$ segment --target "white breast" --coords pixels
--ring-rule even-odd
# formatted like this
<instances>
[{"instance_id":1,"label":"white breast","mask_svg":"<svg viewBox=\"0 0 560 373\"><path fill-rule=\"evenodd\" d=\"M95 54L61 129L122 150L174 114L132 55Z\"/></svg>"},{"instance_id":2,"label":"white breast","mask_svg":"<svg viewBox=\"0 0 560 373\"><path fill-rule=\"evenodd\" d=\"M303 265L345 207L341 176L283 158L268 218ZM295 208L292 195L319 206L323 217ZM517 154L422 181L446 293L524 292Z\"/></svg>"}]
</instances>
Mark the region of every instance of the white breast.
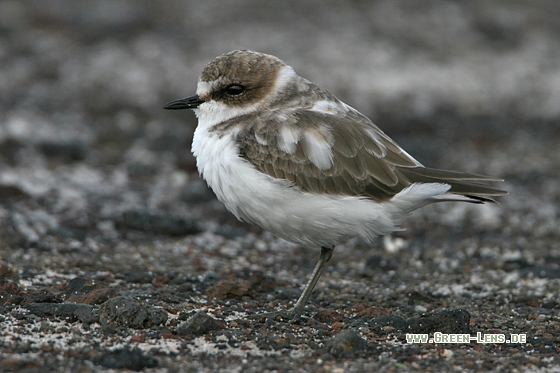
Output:
<instances>
[{"instance_id":1,"label":"white breast","mask_svg":"<svg viewBox=\"0 0 560 373\"><path fill-rule=\"evenodd\" d=\"M251 164L239 156L238 147L231 133L221 136L208 130L212 124L199 118L199 125L194 133L192 150L197 160L198 170L221 202L238 218L258 225L278 236L295 243L317 246L331 246L343 240L357 236L369 242L376 235L387 234L398 229L402 219L415 209L429 203L433 196L444 193L450 188L446 184L414 184L404 190L387 203L378 203L362 197L319 195L303 192L292 186L288 181L273 178L256 170Z\"/></svg>"}]
</instances>

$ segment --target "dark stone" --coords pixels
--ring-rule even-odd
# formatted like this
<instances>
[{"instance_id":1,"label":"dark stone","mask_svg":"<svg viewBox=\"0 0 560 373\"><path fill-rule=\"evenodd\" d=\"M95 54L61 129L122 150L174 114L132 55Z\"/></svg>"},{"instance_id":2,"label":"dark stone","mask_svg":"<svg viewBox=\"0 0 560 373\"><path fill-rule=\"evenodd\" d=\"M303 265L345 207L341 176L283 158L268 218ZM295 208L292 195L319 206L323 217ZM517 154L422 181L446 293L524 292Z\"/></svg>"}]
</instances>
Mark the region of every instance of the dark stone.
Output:
<instances>
[{"instance_id":1,"label":"dark stone","mask_svg":"<svg viewBox=\"0 0 560 373\"><path fill-rule=\"evenodd\" d=\"M11 166L17 166L17 155L20 149L24 147L21 141L11 138L7 138L2 142L0 144L0 160L4 161Z\"/></svg>"},{"instance_id":2,"label":"dark stone","mask_svg":"<svg viewBox=\"0 0 560 373\"><path fill-rule=\"evenodd\" d=\"M128 297L119 296L109 300L102 305L99 318L101 326L118 326L139 329L149 328L153 325L160 325L165 323L168 317L167 312L163 310Z\"/></svg>"},{"instance_id":3,"label":"dark stone","mask_svg":"<svg viewBox=\"0 0 560 373\"><path fill-rule=\"evenodd\" d=\"M61 303L62 301L59 296L54 294L46 289L41 289L43 290L39 290L27 293L24 297L21 304L23 305L31 303Z\"/></svg>"},{"instance_id":4,"label":"dark stone","mask_svg":"<svg viewBox=\"0 0 560 373\"><path fill-rule=\"evenodd\" d=\"M49 142L45 142L38 144L38 148L48 157L55 157L69 162L76 161L84 160L86 158L88 151L87 144L82 141L73 141L75 142L61 143Z\"/></svg>"},{"instance_id":5,"label":"dark stone","mask_svg":"<svg viewBox=\"0 0 560 373\"><path fill-rule=\"evenodd\" d=\"M512 271L521 269L526 268L530 266L530 264L527 260L521 258L519 259L505 260L501 268L505 271Z\"/></svg>"},{"instance_id":6,"label":"dark stone","mask_svg":"<svg viewBox=\"0 0 560 373\"><path fill-rule=\"evenodd\" d=\"M513 310L517 313L521 315L540 314L553 316L557 314L559 309L553 308L534 307L528 306L520 306L522 307L517 307Z\"/></svg>"},{"instance_id":7,"label":"dark stone","mask_svg":"<svg viewBox=\"0 0 560 373\"><path fill-rule=\"evenodd\" d=\"M211 331L220 329L220 323L215 319L204 312L200 311L193 316L187 320L178 325L176 329L177 334L182 336L191 335L198 336L206 334Z\"/></svg>"},{"instance_id":8,"label":"dark stone","mask_svg":"<svg viewBox=\"0 0 560 373\"><path fill-rule=\"evenodd\" d=\"M30 198L30 195L21 189L17 186L11 185L0 185L0 203L15 202L15 201L26 200Z\"/></svg>"},{"instance_id":9,"label":"dark stone","mask_svg":"<svg viewBox=\"0 0 560 373\"><path fill-rule=\"evenodd\" d=\"M381 255L371 255L365 262L364 268L362 269L361 274L367 277L371 277L381 272L385 272L398 269L398 263L395 259L391 258L387 258Z\"/></svg>"},{"instance_id":10,"label":"dark stone","mask_svg":"<svg viewBox=\"0 0 560 373\"><path fill-rule=\"evenodd\" d=\"M312 318L322 323L331 324L335 322L341 322L343 319L342 315L340 315L337 310L332 310L322 309L324 310L319 310Z\"/></svg>"},{"instance_id":11,"label":"dark stone","mask_svg":"<svg viewBox=\"0 0 560 373\"><path fill-rule=\"evenodd\" d=\"M0 277L0 294L1 300L4 296L9 295L21 295L21 290L18 284L14 282L2 277L1 279Z\"/></svg>"},{"instance_id":12,"label":"dark stone","mask_svg":"<svg viewBox=\"0 0 560 373\"><path fill-rule=\"evenodd\" d=\"M108 285L102 282L97 282L80 277L76 277L68 282L64 289L65 293L66 301L70 302L90 304L101 304L112 298L116 297L118 295L118 291L114 288L108 287Z\"/></svg>"},{"instance_id":13,"label":"dark stone","mask_svg":"<svg viewBox=\"0 0 560 373\"><path fill-rule=\"evenodd\" d=\"M406 333L430 333L439 332L453 334L470 334L471 332L469 322L470 324L470 314L465 310L460 309L458 310L447 310L415 318L408 320L408 325L406 329Z\"/></svg>"},{"instance_id":14,"label":"dark stone","mask_svg":"<svg viewBox=\"0 0 560 373\"><path fill-rule=\"evenodd\" d=\"M153 272L145 270L138 266L133 266L130 271L124 274L124 280L128 283L152 283L155 277Z\"/></svg>"},{"instance_id":15,"label":"dark stone","mask_svg":"<svg viewBox=\"0 0 560 373\"><path fill-rule=\"evenodd\" d=\"M243 279L223 279L217 283L206 290L204 294L210 296L214 298L223 300L228 299L240 299L244 296L250 294L251 289L251 285L250 281Z\"/></svg>"},{"instance_id":16,"label":"dark stone","mask_svg":"<svg viewBox=\"0 0 560 373\"><path fill-rule=\"evenodd\" d=\"M136 371L140 371L146 368L153 368L158 366L158 359L144 355L140 349L136 348L124 348L112 351L105 351L98 355L93 359L93 363L111 369L126 369Z\"/></svg>"},{"instance_id":17,"label":"dark stone","mask_svg":"<svg viewBox=\"0 0 560 373\"><path fill-rule=\"evenodd\" d=\"M118 229L130 229L158 234L173 236L183 236L200 233L201 229L198 223L193 219L183 216L178 216L162 211L157 211L146 209L142 210L131 210L123 212L113 217L115 224Z\"/></svg>"},{"instance_id":18,"label":"dark stone","mask_svg":"<svg viewBox=\"0 0 560 373\"><path fill-rule=\"evenodd\" d=\"M61 317L70 320L78 320L85 323L90 323L97 322L99 317L93 306L85 304L71 303L30 303L23 306L35 315L40 317L47 316Z\"/></svg>"},{"instance_id":19,"label":"dark stone","mask_svg":"<svg viewBox=\"0 0 560 373\"><path fill-rule=\"evenodd\" d=\"M408 324L407 320L399 316L395 315L384 315L386 316L381 316L373 319L369 321L369 325L374 328L381 328L386 326L390 326L398 330L404 330L407 328Z\"/></svg>"},{"instance_id":20,"label":"dark stone","mask_svg":"<svg viewBox=\"0 0 560 373\"><path fill-rule=\"evenodd\" d=\"M88 236L88 234L91 234L91 227L83 227L68 225L65 226L61 225L57 227L48 231L47 234L58 237L72 238L79 241L84 241Z\"/></svg>"},{"instance_id":21,"label":"dark stone","mask_svg":"<svg viewBox=\"0 0 560 373\"><path fill-rule=\"evenodd\" d=\"M38 363L34 361L29 361L16 358L6 357L0 360L0 372L40 372L40 367Z\"/></svg>"},{"instance_id":22,"label":"dark stone","mask_svg":"<svg viewBox=\"0 0 560 373\"><path fill-rule=\"evenodd\" d=\"M262 335L257 338L256 343L258 348L264 350L274 350L276 351L290 348L291 343L290 338L286 336L282 336L274 334L269 334L262 336Z\"/></svg>"},{"instance_id":23,"label":"dark stone","mask_svg":"<svg viewBox=\"0 0 560 373\"><path fill-rule=\"evenodd\" d=\"M214 233L218 234L228 239L233 239L247 235L247 231L246 231L242 229L224 225L225 226L220 226L215 229Z\"/></svg>"},{"instance_id":24,"label":"dark stone","mask_svg":"<svg viewBox=\"0 0 560 373\"><path fill-rule=\"evenodd\" d=\"M338 358L346 356L350 357L361 351L367 349L367 341L360 336L356 331L350 329L343 331L335 336L329 341L327 343L327 347L329 351L333 356Z\"/></svg>"},{"instance_id":25,"label":"dark stone","mask_svg":"<svg viewBox=\"0 0 560 373\"><path fill-rule=\"evenodd\" d=\"M466 310L458 310L447 310L435 313L412 318L408 320L396 315L388 315L375 318L370 320L367 324L378 333L383 333L383 327L389 326L400 332L407 333L427 333L440 332L445 333L470 334L470 315Z\"/></svg>"},{"instance_id":26,"label":"dark stone","mask_svg":"<svg viewBox=\"0 0 560 373\"><path fill-rule=\"evenodd\" d=\"M206 289L204 294L219 299L240 299L244 296L251 296L256 292L262 291L269 293L274 289L274 282L262 272L243 269L243 270L232 272L226 275L226 278L219 281Z\"/></svg>"},{"instance_id":27,"label":"dark stone","mask_svg":"<svg viewBox=\"0 0 560 373\"><path fill-rule=\"evenodd\" d=\"M299 288L289 287L278 286L274 288L274 299L279 300L291 300L298 299L302 292Z\"/></svg>"},{"instance_id":28,"label":"dark stone","mask_svg":"<svg viewBox=\"0 0 560 373\"><path fill-rule=\"evenodd\" d=\"M544 337L540 336L536 336L527 341L527 342L531 343L534 346L542 346L540 347L549 346L552 350L555 346L555 341L549 338Z\"/></svg>"},{"instance_id":29,"label":"dark stone","mask_svg":"<svg viewBox=\"0 0 560 373\"><path fill-rule=\"evenodd\" d=\"M560 269L557 265L551 266L535 265L522 269L520 273L522 277L534 277L543 278L556 279L560 278Z\"/></svg>"}]
</instances>

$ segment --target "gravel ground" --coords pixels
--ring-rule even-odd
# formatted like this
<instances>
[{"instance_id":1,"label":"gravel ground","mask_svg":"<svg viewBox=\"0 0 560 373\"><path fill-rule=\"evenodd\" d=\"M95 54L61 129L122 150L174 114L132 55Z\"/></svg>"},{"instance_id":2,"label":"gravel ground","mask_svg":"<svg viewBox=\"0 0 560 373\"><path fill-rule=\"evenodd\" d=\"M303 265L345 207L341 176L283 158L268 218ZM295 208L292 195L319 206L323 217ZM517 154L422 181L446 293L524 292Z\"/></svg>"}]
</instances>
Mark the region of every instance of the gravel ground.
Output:
<instances>
[{"instance_id":1,"label":"gravel ground","mask_svg":"<svg viewBox=\"0 0 560 373\"><path fill-rule=\"evenodd\" d=\"M117 372L129 370L151 372L365 372L448 371L559 372L560 328L560 178L560 9L555 1L462 1L424 0L267 2L255 1L113 1L2 0L0 10L0 372ZM439 204L417 211L405 224L406 230L368 246L353 240L339 246L299 323L248 318L255 313L292 307L319 256L319 248L305 248L280 240L259 228L238 222L216 199L197 174L189 146L196 121L192 113L163 111L165 102L194 93L197 77L206 61L232 49L252 49L277 55L300 73L363 112L425 165L501 176L510 195L500 199L500 205ZM438 331L490 338L497 334L526 336L526 343L407 343L406 333L433 333Z\"/></svg>"}]
</instances>

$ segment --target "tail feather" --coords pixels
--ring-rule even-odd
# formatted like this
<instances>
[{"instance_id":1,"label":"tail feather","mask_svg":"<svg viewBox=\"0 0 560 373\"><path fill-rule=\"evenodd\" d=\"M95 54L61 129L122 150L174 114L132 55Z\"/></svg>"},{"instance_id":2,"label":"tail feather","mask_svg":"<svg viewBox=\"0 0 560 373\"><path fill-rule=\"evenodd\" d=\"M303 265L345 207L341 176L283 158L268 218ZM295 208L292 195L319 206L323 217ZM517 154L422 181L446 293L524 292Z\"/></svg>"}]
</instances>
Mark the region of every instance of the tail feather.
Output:
<instances>
[{"instance_id":1,"label":"tail feather","mask_svg":"<svg viewBox=\"0 0 560 373\"><path fill-rule=\"evenodd\" d=\"M491 202L496 203L492 196L499 196L509 194L504 190L485 184L479 182L498 182L503 180L498 178L482 175L435 169L422 167L408 168L400 167L398 170L404 177L412 183L445 183L451 187L448 193L438 196L437 201L463 201L477 203ZM462 198L457 196L453 197L452 195L465 196Z\"/></svg>"},{"instance_id":2,"label":"tail feather","mask_svg":"<svg viewBox=\"0 0 560 373\"><path fill-rule=\"evenodd\" d=\"M454 171L450 171L446 170L430 168L426 167L420 167L408 168L400 167L400 171L404 173L411 174L421 175L426 177L430 177L435 179L450 180L459 180L482 181L489 182L493 181L496 182L501 182L505 180L495 177L484 175Z\"/></svg>"}]
</instances>

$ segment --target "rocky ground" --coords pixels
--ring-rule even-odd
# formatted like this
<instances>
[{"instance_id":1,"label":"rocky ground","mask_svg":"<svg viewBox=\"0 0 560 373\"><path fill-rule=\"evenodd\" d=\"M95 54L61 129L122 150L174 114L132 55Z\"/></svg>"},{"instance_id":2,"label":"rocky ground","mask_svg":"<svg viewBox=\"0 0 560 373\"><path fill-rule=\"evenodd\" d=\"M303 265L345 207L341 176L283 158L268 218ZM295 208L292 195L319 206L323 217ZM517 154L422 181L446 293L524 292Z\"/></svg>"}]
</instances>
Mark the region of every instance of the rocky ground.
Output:
<instances>
[{"instance_id":1,"label":"rocky ground","mask_svg":"<svg viewBox=\"0 0 560 373\"><path fill-rule=\"evenodd\" d=\"M0 372L117 372L129 370L151 372L361 372L448 371L559 372L560 328L560 178L560 10L555 1L308 1L304 2L216 1L73 1L71 5L56 0L0 1ZM299 72L363 112L425 165L502 176L510 195L499 199L500 205L439 204L417 211L405 224L406 230L368 246L354 240L339 246L299 323L249 318L256 313L289 308L298 297L320 252L288 243L256 227L238 222L215 198L197 173L189 147L196 121L191 112L165 112L161 107L168 101L194 93L197 77L206 61L232 49L253 49L278 55ZM438 332L476 335L526 335L526 343L407 343L406 334Z\"/></svg>"}]
</instances>

